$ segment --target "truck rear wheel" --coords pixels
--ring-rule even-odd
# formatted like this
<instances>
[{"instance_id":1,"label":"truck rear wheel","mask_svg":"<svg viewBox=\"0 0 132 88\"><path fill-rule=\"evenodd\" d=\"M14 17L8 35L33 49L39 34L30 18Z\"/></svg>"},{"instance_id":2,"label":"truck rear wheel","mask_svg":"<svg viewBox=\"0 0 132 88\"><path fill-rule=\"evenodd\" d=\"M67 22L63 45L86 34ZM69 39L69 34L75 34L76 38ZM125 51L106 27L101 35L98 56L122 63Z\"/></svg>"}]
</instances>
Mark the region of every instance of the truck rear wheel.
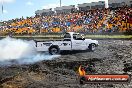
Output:
<instances>
[{"instance_id":1,"label":"truck rear wheel","mask_svg":"<svg viewBox=\"0 0 132 88\"><path fill-rule=\"evenodd\" d=\"M89 48L90 51L94 51L96 47L97 46L93 43L91 44L90 44L88 48Z\"/></svg>"},{"instance_id":2,"label":"truck rear wheel","mask_svg":"<svg viewBox=\"0 0 132 88\"><path fill-rule=\"evenodd\" d=\"M56 55L60 53L60 49L58 47L54 46L49 48L49 53L52 55Z\"/></svg>"}]
</instances>

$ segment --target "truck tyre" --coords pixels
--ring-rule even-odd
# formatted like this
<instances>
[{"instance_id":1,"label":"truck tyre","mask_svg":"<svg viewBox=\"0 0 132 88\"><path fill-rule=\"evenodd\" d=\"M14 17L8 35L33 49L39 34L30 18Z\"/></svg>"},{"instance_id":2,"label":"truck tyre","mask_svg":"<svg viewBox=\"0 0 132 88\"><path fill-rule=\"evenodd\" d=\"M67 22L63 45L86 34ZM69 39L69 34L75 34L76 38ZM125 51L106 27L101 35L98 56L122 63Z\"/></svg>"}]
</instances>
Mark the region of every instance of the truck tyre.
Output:
<instances>
[{"instance_id":1,"label":"truck tyre","mask_svg":"<svg viewBox=\"0 0 132 88\"><path fill-rule=\"evenodd\" d=\"M60 53L60 49L56 46L51 46L49 49L49 53L52 55L56 55Z\"/></svg>"},{"instance_id":2,"label":"truck tyre","mask_svg":"<svg viewBox=\"0 0 132 88\"><path fill-rule=\"evenodd\" d=\"M96 46L93 42L92 44L90 44L88 48L89 48L90 51L94 51Z\"/></svg>"}]
</instances>

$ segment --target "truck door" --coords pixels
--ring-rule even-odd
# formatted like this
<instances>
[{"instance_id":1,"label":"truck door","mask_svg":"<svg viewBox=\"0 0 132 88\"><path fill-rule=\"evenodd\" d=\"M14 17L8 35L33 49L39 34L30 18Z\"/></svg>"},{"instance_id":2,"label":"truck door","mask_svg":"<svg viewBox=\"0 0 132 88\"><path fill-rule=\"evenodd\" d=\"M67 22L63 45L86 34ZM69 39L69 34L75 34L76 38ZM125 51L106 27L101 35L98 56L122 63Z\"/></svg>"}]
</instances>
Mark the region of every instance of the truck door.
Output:
<instances>
[{"instance_id":1,"label":"truck door","mask_svg":"<svg viewBox=\"0 0 132 88\"><path fill-rule=\"evenodd\" d=\"M87 47L87 43L86 45L85 38L84 40L80 34L73 34L72 46L72 50L85 50Z\"/></svg>"},{"instance_id":2,"label":"truck door","mask_svg":"<svg viewBox=\"0 0 132 88\"><path fill-rule=\"evenodd\" d=\"M71 50L71 41L63 41L63 42L60 47L62 51L63 50Z\"/></svg>"},{"instance_id":3,"label":"truck door","mask_svg":"<svg viewBox=\"0 0 132 88\"><path fill-rule=\"evenodd\" d=\"M71 39L71 35L68 33L67 32L64 36L64 38L63 42L60 47L62 50L71 50L72 49L71 46L72 48Z\"/></svg>"}]
</instances>

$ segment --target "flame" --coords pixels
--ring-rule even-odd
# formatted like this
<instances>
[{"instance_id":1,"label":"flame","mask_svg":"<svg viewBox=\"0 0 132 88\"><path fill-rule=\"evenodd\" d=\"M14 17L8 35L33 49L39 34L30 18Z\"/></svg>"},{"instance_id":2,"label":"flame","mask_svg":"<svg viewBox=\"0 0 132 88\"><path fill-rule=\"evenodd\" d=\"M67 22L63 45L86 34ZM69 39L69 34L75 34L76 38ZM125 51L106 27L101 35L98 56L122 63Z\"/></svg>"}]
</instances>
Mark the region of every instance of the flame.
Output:
<instances>
[{"instance_id":1,"label":"flame","mask_svg":"<svg viewBox=\"0 0 132 88\"><path fill-rule=\"evenodd\" d=\"M80 64L79 71L79 75L82 76L86 75L86 73L84 69L83 69L81 65Z\"/></svg>"}]
</instances>

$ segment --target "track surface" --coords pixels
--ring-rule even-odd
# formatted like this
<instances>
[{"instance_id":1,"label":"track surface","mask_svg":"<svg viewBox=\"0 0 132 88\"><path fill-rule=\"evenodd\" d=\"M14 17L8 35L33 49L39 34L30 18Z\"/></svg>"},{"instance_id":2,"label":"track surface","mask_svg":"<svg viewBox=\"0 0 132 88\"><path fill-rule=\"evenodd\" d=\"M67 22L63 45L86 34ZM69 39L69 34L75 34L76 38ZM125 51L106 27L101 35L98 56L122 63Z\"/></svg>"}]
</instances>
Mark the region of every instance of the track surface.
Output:
<instances>
[{"instance_id":1,"label":"track surface","mask_svg":"<svg viewBox=\"0 0 132 88\"><path fill-rule=\"evenodd\" d=\"M34 64L26 65L15 65L8 67L0 67L0 88L26 88L132 88L132 82L131 82L127 84L89 84L81 85L79 84L79 80L78 69L79 65L89 66L89 69L87 70L87 74L91 74L89 73L96 74L107 74L118 74L127 73L132 74L132 41L130 40L99 40L100 45L99 46L94 52L85 51L67 52L63 52L61 56L61 57L48 61L42 61Z\"/></svg>"}]
</instances>

